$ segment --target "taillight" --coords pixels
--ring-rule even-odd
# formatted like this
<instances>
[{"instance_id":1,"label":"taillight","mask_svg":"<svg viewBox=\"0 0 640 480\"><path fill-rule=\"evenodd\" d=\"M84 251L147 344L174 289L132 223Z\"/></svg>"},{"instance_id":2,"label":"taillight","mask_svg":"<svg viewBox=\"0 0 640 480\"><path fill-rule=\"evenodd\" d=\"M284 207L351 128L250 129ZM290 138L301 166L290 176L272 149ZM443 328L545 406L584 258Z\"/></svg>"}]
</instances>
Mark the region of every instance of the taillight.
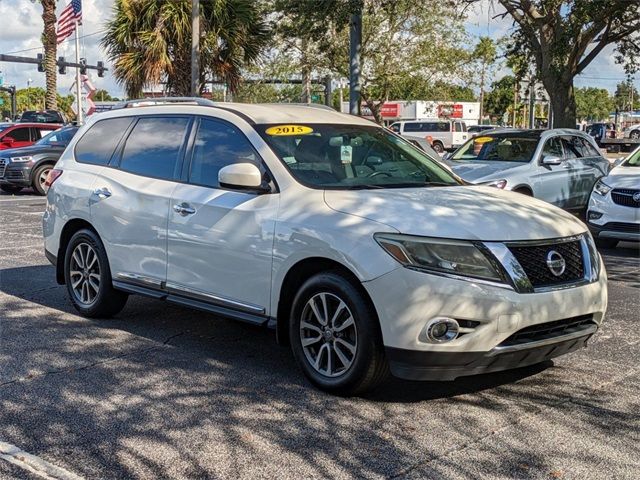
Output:
<instances>
[{"instance_id":1,"label":"taillight","mask_svg":"<svg viewBox=\"0 0 640 480\"><path fill-rule=\"evenodd\" d=\"M56 169L51 169L49 172L45 181L45 187L49 188L60 176L63 172L62 170Z\"/></svg>"}]
</instances>

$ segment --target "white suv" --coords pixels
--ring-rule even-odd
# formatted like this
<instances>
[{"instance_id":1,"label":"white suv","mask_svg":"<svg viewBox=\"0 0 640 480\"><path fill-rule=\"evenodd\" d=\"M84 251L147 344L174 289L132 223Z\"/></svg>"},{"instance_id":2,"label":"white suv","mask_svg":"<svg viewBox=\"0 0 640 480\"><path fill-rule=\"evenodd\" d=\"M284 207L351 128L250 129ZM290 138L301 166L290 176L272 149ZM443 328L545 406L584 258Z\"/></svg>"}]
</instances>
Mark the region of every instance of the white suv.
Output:
<instances>
[{"instance_id":1,"label":"white suv","mask_svg":"<svg viewBox=\"0 0 640 480\"><path fill-rule=\"evenodd\" d=\"M291 105L216 104L194 99L190 102L114 110L91 118L72 141L49 177L48 205L43 219L46 253L78 312L89 317L110 316L122 310L129 294L141 294L275 329L279 342L289 343L302 370L316 386L336 393L354 394L375 386L388 372L405 379L440 380L534 364L582 347L601 324L607 305L606 274L587 227L574 217L542 201L490 187L469 186L399 136L368 121L325 109Z\"/></svg>"}]
</instances>

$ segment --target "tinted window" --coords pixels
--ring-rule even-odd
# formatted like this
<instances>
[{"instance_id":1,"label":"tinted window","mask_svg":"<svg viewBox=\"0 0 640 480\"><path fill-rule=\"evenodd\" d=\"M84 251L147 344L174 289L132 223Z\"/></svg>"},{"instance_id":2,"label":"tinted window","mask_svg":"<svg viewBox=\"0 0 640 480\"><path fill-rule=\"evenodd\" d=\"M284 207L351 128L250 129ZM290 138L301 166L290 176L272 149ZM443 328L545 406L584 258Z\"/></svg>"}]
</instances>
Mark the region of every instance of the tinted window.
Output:
<instances>
[{"instance_id":1,"label":"tinted window","mask_svg":"<svg viewBox=\"0 0 640 480\"><path fill-rule=\"evenodd\" d=\"M463 126L461 122L455 122L454 124L454 128L455 132L464 132Z\"/></svg>"},{"instance_id":2,"label":"tinted window","mask_svg":"<svg viewBox=\"0 0 640 480\"><path fill-rule=\"evenodd\" d=\"M165 179L171 179L175 177L175 172L178 162L190 119L183 117L142 117L137 122L127 140L123 152L120 166L122 170L141 175Z\"/></svg>"},{"instance_id":3,"label":"tinted window","mask_svg":"<svg viewBox=\"0 0 640 480\"><path fill-rule=\"evenodd\" d=\"M17 128L7 133L7 137L8 136L14 139L15 141L20 142L24 142L24 141L28 142L30 141L30 137L29 128Z\"/></svg>"},{"instance_id":4,"label":"tinted window","mask_svg":"<svg viewBox=\"0 0 640 480\"><path fill-rule=\"evenodd\" d=\"M582 158L583 156L582 145L580 141L581 139L577 137L572 136L570 137L563 137L562 141L565 153L565 159Z\"/></svg>"},{"instance_id":5,"label":"tinted window","mask_svg":"<svg viewBox=\"0 0 640 480\"><path fill-rule=\"evenodd\" d=\"M221 168L229 164L248 162L259 166L259 161L256 153L251 145L244 135L234 127L224 122L208 119L202 119L196 135L190 171L189 181L195 184L213 187L218 187L218 173Z\"/></svg>"},{"instance_id":6,"label":"tinted window","mask_svg":"<svg viewBox=\"0 0 640 480\"><path fill-rule=\"evenodd\" d=\"M421 131L422 125L421 123L405 123L404 128L404 132L416 132Z\"/></svg>"},{"instance_id":7,"label":"tinted window","mask_svg":"<svg viewBox=\"0 0 640 480\"><path fill-rule=\"evenodd\" d=\"M77 131L77 128L65 128L50 133L44 137L35 144L39 145L62 146L68 145L73 137Z\"/></svg>"},{"instance_id":8,"label":"tinted window","mask_svg":"<svg viewBox=\"0 0 640 480\"><path fill-rule=\"evenodd\" d=\"M586 157L596 157L600 156L600 152L587 140L583 138L578 138L579 142L582 147L583 156Z\"/></svg>"},{"instance_id":9,"label":"tinted window","mask_svg":"<svg viewBox=\"0 0 640 480\"><path fill-rule=\"evenodd\" d=\"M20 121L26 123L26 122L43 123L64 123L64 120L59 112L53 111L27 111L22 114Z\"/></svg>"},{"instance_id":10,"label":"tinted window","mask_svg":"<svg viewBox=\"0 0 640 480\"><path fill-rule=\"evenodd\" d=\"M77 162L99 165L107 165L117 145L132 121L133 120L129 117L102 120L95 123L84 135L78 142L75 147L75 156Z\"/></svg>"},{"instance_id":11,"label":"tinted window","mask_svg":"<svg viewBox=\"0 0 640 480\"><path fill-rule=\"evenodd\" d=\"M557 136L546 141L543 150L542 154L542 158L554 156L554 157L563 158L563 153L562 146L559 138Z\"/></svg>"}]
</instances>

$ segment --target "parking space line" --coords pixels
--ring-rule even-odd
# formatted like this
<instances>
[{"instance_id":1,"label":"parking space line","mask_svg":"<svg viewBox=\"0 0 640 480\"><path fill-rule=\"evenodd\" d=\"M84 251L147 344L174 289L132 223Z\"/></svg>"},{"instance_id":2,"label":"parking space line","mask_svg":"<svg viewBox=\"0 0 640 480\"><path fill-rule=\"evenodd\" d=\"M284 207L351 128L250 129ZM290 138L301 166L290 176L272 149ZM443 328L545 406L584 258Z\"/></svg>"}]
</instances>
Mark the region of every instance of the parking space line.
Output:
<instances>
[{"instance_id":1,"label":"parking space line","mask_svg":"<svg viewBox=\"0 0 640 480\"><path fill-rule=\"evenodd\" d=\"M0 458L14 465L39 477L49 480L82 480L83 477L77 475L53 464L37 456L28 453L22 450L18 447L9 443L0 440Z\"/></svg>"}]
</instances>

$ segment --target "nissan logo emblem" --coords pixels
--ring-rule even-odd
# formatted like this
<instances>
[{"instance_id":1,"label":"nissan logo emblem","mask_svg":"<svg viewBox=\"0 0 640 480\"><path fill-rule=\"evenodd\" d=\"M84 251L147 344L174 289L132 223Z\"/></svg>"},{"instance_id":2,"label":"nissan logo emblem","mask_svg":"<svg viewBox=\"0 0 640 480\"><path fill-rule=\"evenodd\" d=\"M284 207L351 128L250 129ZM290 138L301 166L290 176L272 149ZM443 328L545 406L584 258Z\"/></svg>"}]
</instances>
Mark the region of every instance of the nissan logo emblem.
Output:
<instances>
[{"instance_id":1,"label":"nissan logo emblem","mask_svg":"<svg viewBox=\"0 0 640 480\"><path fill-rule=\"evenodd\" d=\"M633 197L632 197L635 202L640 203L640 192L637 192L633 194Z\"/></svg>"},{"instance_id":2,"label":"nissan logo emblem","mask_svg":"<svg viewBox=\"0 0 640 480\"><path fill-rule=\"evenodd\" d=\"M561 254L554 250L550 250L547 254L546 259L546 263L548 268L553 275L557 277L561 276L565 272L566 266L566 262L564 258Z\"/></svg>"}]
</instances>

